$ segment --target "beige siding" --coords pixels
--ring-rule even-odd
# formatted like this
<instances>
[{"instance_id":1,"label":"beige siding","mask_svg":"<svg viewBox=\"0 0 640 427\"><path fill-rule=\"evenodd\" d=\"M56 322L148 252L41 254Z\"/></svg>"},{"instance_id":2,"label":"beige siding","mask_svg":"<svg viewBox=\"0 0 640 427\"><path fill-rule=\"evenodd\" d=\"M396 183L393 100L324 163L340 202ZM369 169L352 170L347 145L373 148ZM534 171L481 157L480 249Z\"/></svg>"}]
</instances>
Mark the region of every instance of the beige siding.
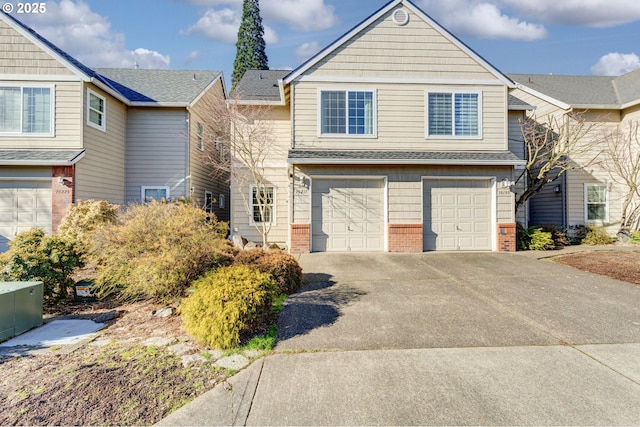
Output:
<instances>
[{"instance_id":1,"label":"beige siding","mask_svg":"<svg viewBox=\"0 0 640 427\"><path fill-rule=\"evenodd\" d=\"M71 71L53 58L53 57L16 31L4 22L0 22L0 74L19 75L73 75Z\"/></svg>"},{"instance_id":2,"label":"beige siding","mask_svg":"<svg viewBox=\"0 0 640 427\"><path fill-rule=\"evenodd\" d=\"M306 166L296 168L295 172L296 182L294 189L293 223L310 223L310 208L308 185L312 176L320 178L324 175L337 176L351 176L355 178L359 176L382 176L387 177L388 201L388 209L387 216L389 224L422 224L422 178L426 176L459 177L490 177L500 181L506 176L511 176L511 168L507 167L441 166L422 167L416 166L393 166L369 167L339 166ZM496 210L498 222L514 222L514 216L513 195L498 190Z\"/></svg>"},{"instance_id":3,"label":"beige siding","mask_svg":"<svg viewBox=\"0 0 640 427\"><path fill-rule=\"evenodd\" d=\"M34 85L50 85L54 87L53 94L55 98L54 129L54 136L37 137L27 136L0 136L0 148L43 149L80 149L82 145L81 131L82 115L82 82L30 81L6 81L0 81L0 85L5 84L29 86Z\"/></svg>"},{"instance_id":4,"label":"beige siding","mask_svg":"<svg viewBox=\"0 0 640 427\"><path fill-rule=\"evenodd\" d=\"M294 84L295 103L293 108L296 149L349 149L414 150L444 150L448 151L471 150L507 150L507 141L505 121L506 101L506 90L505 86L400 84L366 84L362 83L338 84L299 82ZM377 137L319 137L319 117L318 117L320 89L350 89L375 90L377 98ZM465 92L478 92L482 94L482 133L480 139L450 138L446 139L426 137L426 95L428 91Z\"/></svg>"},{"instance_id":5,"label":"beige siding","mask_svg":"<svg viewBox=\"0 0 640 427\"><path fill-rule=\"evenodd\" d=\"M126 106L119 101L94 87L90 85L88 88L106 98L106 123L105 132L87 125L86 110L86 89L78 108L82 111L79 123L82 123L85 157L76 166L76 199L81 200L106 200L112 203L120 204L124 203L125 177L125 132L127 121L127 113Z\"/></svg>"},{"instance_id":6,"label":"beige siding","mask_svg":"<svg viewBox=\"0 0 640 427\"><path fill-rule=\"evenodd\" d=\"M189 196L187 165L187 143L188 139L187 112L184 108L130 108L128 113L127 128L126 165L126 202L141 202L141 192L142 186L169 186L171 199Z\"/></svg>"},{"instance_id":7,"label":"beige siding","mask_svg":"<svg viewBox=\"0 0 640 427\"><path fill-rule=\"evenodd\" d=\"M219 153L214 136L206 125L207 121L212 120L210 116L214 103L225 103L224 90L219 80L208 92L203 95L189 111L189 170L187 175L191 177L189 182L191 197L196 204L204 208L205 204L205 192L211 192L213 199L213 211L218 219L229 222L229 203L230 198L229 189L229 176L228 171L223 171L213 166ZM198 134L198 124L203 124L202 148L199 147ZM224 205L220 204L221 199L224 199Z\"/></svg>"},{"instance_id":8,"label":"beige siding","mask_svg":"<svg viewBox=\"0 0 640 427\"><path fill-rule=\"evenodd\" d=\"M484 67L451 42L422 19L405 9L410 15L409 24L402 26L396 25L392 19L392 11L375 21L353 38L345 43L304 74L312 77L369 77L443 79L450 80L453 72L456 79L496 79Z\"/></svg>"},{"instance_id":9,"label":"beige siding","mask_svg":"<svg viewBox=\"0 0 640 427\"><path fill-rule=\"evenodd\" d=\"M276 223L270 228L268 239L269 243L276 243L280 245L286 245L288 241L289 231L289 208L290 192L287 168L267 168L264 170L265 180L269 185L274 185L276 193L275 214ZM262 241L261 226L256 227L250 223L251 212L249 208L250 198L250 186L252 183L249 178L243 178L242 173L236 170L234 173L234 181L232 185L231 193L232 223L231 222L232 232L236 232L249 240L261 244Z\"/></svg>"}]
</instances>

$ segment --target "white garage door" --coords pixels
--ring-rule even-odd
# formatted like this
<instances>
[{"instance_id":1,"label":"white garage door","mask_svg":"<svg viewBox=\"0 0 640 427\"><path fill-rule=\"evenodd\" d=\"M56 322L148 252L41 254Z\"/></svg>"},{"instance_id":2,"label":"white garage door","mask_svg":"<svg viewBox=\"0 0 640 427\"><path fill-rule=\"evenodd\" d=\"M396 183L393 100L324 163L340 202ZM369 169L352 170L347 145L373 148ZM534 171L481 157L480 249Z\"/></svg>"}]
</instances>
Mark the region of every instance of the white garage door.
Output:
<instances>
[{"instance_id":1,"label":"white garage door","mask_svg":"<svg viewBox=\"0 0 640 427\"><path fill-rule=\"evenodd\" d=\"M314 179L312 194L312 251L384 251L384 181L380 179Z\"/></svg>"},{"instance_id":2,"label":"white garage door","mask_svg":"<svg viewBox=\"0 0 640 427\"><path fill-rule=\"evenodd\" d=\"M51 179L47 180L18 180L0 181L0 252L7 249L6 243L20 232L36 227L44 229L47 233L51 233L52 221L52 208Z\"/></svg>"},{"instance_id":3,"label":"white garage door","mask_svg":"<svg viewBox=\"0 0 640 427\"><path fill-rule=\"evenodd\" d=\"M491 213L492 188L490 180L439 180L424 180L423 208L424 207L423 239L425 251L442 250L462 251L467 250L492 250Z\"/></svg>"}]
</instances>

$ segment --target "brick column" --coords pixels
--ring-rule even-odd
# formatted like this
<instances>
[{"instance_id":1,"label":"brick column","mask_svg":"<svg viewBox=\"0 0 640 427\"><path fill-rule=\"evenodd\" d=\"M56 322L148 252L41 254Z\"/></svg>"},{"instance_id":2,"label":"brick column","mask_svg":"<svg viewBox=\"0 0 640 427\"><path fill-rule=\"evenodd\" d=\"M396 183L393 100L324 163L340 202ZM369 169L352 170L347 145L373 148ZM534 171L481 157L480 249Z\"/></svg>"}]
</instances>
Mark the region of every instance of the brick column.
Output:
<instances>
[{"instance_id":1,"label":"brick column","mask_svg":"<svg viewBox=\"0 0 640 427\"><path fill-rule=\"evenodd\" d=\"M516 245L516 223L508 223L506 224L498 224L497 229L498 251L503 252L515 252L517 248Z\"/></svg>"},{"instance_id":2,"label":"brick column","mask_svg":"<svg viewBox=\"0 0 640 427\"><path fill-rule=\"evenodd\" d=\"M422 224L388 224L388 240L389 252L407 252L416 253L423 252L423 229Z\"/></svg>"},{"instance_id":3,"label":"brick column","mask_svg":"<svg viewBox=\"0 0 640 427\"><path fill-rule=\"evenodd\" d=\"M69 206L74 202L75 198L74 175L74 170L73 166L54 166L52 169L52 231L55 235L57 232L62 220L66 214Z\"/></svg>"},{"instance_id":4,"label":"brick column","mask_svg":"<svg viewBox=\"0 0 640 427\"><path fill-rule=\"evenodd\" d=\"M311 250L310 244L311 238L311 229L310 224L291 224L291 244L290 253L309 253Z\"/></svg>"}]
</instances>

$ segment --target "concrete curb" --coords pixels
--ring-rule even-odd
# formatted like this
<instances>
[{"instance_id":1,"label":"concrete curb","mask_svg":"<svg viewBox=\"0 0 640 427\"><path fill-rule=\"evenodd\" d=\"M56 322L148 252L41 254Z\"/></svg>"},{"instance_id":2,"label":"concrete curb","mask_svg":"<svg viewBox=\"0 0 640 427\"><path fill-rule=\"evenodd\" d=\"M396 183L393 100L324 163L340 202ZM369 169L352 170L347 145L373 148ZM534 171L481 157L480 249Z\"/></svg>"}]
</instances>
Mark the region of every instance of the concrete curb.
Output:
<instances>
[{"instance_id":1,"label":"concrete curb","mask_svg":"<svg viewBox=\"0 0 640 427\"><path fill-rule=\"evenodd\" d=\"M264 358L261 358L225 382L218 385L214 388L171 414L156 424L158 426L175 426L179 425L190 426L213 426L226 425L230 426L245 425L253 400L264 363Z\"/></svg>"}]
</instances>

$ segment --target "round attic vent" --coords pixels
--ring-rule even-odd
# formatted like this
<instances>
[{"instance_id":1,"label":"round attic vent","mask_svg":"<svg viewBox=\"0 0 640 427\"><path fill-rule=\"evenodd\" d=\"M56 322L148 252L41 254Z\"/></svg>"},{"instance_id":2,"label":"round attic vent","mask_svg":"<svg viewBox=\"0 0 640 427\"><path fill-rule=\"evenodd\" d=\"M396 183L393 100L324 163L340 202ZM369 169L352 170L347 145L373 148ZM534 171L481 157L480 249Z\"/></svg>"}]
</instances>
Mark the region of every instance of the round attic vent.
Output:
<instances>
[{"instance_id":1,"label":"round attic vent","mask_svg":"<svg viewBox=\"0 0 640 427\"><path fill-rule=\"evenodd\" d=\"M394 11L392 15L392 19L395 24L400 26L405 25L407 24L409 20L409 16L408 12L404 9L403 8L399 8Z\"/></svg>"}]
</instances>

